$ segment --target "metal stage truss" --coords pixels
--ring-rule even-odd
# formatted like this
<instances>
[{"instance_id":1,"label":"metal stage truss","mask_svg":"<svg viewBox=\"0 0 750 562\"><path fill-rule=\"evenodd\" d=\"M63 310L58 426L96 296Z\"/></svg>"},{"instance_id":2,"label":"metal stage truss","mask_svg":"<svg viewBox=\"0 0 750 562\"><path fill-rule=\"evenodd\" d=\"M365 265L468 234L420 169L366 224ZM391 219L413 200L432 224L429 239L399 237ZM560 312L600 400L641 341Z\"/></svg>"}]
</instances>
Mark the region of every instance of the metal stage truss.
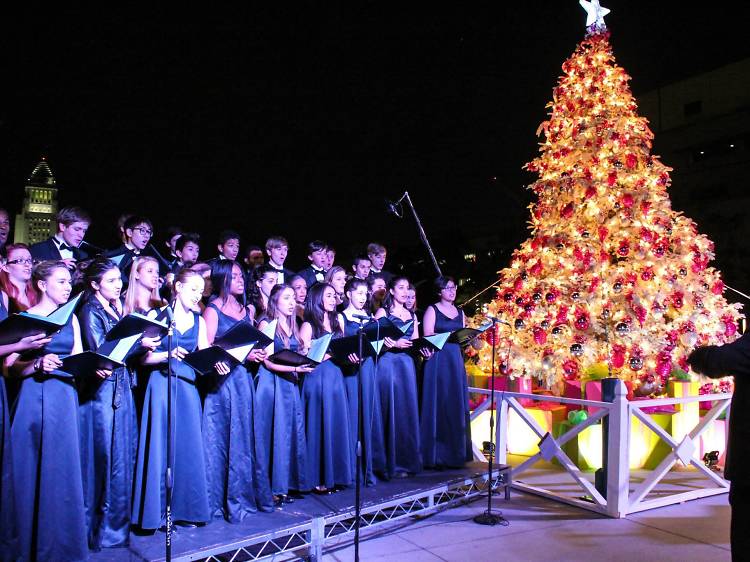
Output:
<instances>
[{"instance_id":1,"label":"metal stage truss","mask_svg":"<svg viewBox=\"0 0 750 562\"><path fill-rule=\"evenodd\" d=\"M172 558L177 561L205 560L211 562L233 562L258 561L286 554L291 554L313 561L321 560L324 552L334 543L338 546L353 537L355 522L354 509L339 513L332 513L311 519L301 524L275 530L269 533L220 545L214 545ZM487 472L430 487L416 490L411 493L382 502L363 506L361 512L360 531L366 535L374 529L379 529L406 518L428 515L475 499L487 492ZM492 481L493 490L504 488L505 499L509 500L510 488L510 467L501 464L493 470Z\"/></svg>"}]
</instances>

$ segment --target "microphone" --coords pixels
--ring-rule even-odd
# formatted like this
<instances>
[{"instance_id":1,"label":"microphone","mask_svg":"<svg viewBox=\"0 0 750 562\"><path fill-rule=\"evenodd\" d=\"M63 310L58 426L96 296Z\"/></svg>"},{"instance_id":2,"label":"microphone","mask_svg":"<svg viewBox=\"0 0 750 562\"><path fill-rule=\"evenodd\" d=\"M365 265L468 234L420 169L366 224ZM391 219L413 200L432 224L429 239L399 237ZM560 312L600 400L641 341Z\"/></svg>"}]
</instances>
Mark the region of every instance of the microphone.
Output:
<instances>
[{"instance_id":1,"label":"microphone","mask_svg":"<svg viewBox=\"0 0 750 562\"><path fill-rule=\"evenodd\" d=\"M152 243L148 243L147 247L148 247L151 252L153 252L153 256L163 265L167 268L171 267L170 266L169 262L164 258Z\"/></svg>"},{"instance_id":2,"label":"microphone","mask_svg":"<svg viewBox=\"0 0 750 562\"><path fill-rule=\"evenodd\" d=\"M355 319L357 319L363 321L368 321L372 320L372 316L368 315L360 314L351 314L350 316Z\"/></svg>"},{"instance_id":3,"label":"microphone","mask_svg":"<svg viewBox=\"0 0 750 562\"><path fill-rule=\"evenodd\" d=\"M387 209L390 214L392 214L398 218L401 218L402 214L400 213L398 208L398 204L392 201L386 199L385 201Z\"/></svg>"},{"instance_id":4,"label":"microphone","mask_svg":"<svg viewBox=\"0 0 750 562\"><path fill-rule=\"evenodd\" d=\"M98 254L102 254L106 251L105 250L83 239L79 245L79 248L84 245L92 250Z\"/></svg>"},{"instance_id":5,"label":"microphone","mask_svg":"<svg viewBox=\"0 0 750 562\"><path fill-rule=\"evenodd\" d=\"M487 315L486 318L494 323L498 323L503 324L508 326L512 325L508 322L503 320L492 316Z\"/></svg>"}]
</instances>

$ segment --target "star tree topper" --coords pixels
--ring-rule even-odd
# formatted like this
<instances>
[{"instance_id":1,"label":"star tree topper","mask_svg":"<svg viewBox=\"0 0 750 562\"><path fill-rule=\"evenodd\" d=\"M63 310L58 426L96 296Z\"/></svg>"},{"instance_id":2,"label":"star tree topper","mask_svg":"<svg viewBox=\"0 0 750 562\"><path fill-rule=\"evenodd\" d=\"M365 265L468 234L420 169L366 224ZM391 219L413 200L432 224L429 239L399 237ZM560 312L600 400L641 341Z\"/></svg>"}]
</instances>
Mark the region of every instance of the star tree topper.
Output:
<instances>
[{"instance_id":1,"label":"star tree topper","mask_svg":"<svg viewBox=\"0 0 750 562\"><path fill-rule=\"evenodd\" d=\"M592 31L602 31L606 29L606 25L603 17L610 13L610 10L601 6L598 0L579 0L580 5L586 10L587 14L586 28Z\"/></svg>"}]
</instances>

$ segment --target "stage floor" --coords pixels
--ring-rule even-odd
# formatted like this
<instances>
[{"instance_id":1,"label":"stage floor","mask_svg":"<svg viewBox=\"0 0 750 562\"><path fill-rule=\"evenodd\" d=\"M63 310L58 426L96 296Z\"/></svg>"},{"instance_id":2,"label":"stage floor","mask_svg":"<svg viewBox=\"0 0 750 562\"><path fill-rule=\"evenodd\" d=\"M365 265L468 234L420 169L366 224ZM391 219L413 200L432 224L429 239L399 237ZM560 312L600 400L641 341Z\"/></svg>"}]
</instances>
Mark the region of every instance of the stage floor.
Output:
<instances>
[{"instance_id":1,"label":"stage floor","mask_svg":"<svg viewBox=\"0 0 750 562\"><path fill-rule=\"evenodd\" d=\"M190 529L177 527L173 536L172 557L193 560L205 558L200 553L213 550L221 546L252 541L275 532L309 524L315 519L333 517L351 512L354 508L355 492L353 488L325 496L310 494L271 513L257 513L236 524L230 524L222 520L216 520L203 527ZM486 474L486 464L473 463L464 468L439 471L426 471L412 477L379 482L376 486L362 488L362 508L384 504L444 485L457 484ZM105 549L90 556L91 562L125 562L163 560L165 555L165 535L161 531L149 536L131 535L129 548Z\"/></svg>"}]
</instances>

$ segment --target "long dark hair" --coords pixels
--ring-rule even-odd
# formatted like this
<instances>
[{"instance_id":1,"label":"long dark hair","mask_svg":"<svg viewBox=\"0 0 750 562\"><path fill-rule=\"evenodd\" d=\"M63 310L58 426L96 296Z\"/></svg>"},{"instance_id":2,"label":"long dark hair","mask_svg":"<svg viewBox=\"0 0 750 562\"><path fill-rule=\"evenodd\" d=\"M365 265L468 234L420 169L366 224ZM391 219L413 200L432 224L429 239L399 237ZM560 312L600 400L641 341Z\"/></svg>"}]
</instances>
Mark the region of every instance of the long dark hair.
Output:
<instances>
[{"instance_id":1,"label":"long dark hair","mask_svg":"<svg viewBox=\"0 0 750 562\"><path fill-rule=\"evenodd\" d=\"M240 272L244 275L242 268L235 260L218 260L212 264L211 273L212 295L222 300L222 305L226 304L231 290L232 276L232 272L235 265L239 268ZM243 294L237 299L244 307L246 304L246 296L244 291Z\"/></svg>"},{"instance_id":2,"label":"long dark hair","mask_svg":"<svg viewBox=\"0 0 750 562\"><path fill-rule=\"evenodd\" d=\"M105 274L109 271L113 269L119 270L118 266L110 259L105 257L100 256L90 261L83 270L85 282L85 290L84 298L89 299L95 294L96 290L93 288L92 283L100 284Z\"/></svg>"},{"instance_id":3,"label":"long dark hair","mask_svg":"<svg viewBox=\"0 0 750 562\"><path fill-rule=\"evenodd\" d=\"M395 302L393 296L391 292L400 281L406 281L408 285L409 281L408 278L404 276L394 276L388 284L388 288L386 292L386 295L383 301L383 307L387 313L391 313Z\"/></svg>"},{"instance_id":4,"label":"long dark hair","mask_svg":"<svg viewBox=\"0 0 750 562\"><path fill-rule=\"evenodd\" d=\"M276 269L267 264L256 267L251 273L249 282L246 285L246 292L252 305L253 305L256 311L256 318L260 318L266 311L260 289L256 283L263 278L266 273L272 272L276 272Z\"/></svg>"},{"instance_id":5,"label":"long dark hair","mask_svg":"<svg viewBox=\"0 0 750 562\"><path fill-rule=\"evenodd\" d=\"M336 311L329 312L325 311L323 304L323 296L326 289L331 288L335 294L335 290L329 283L315 283L310 289L305 304L304 317L305 321L309 322L313 329L313 338L319 338L327 333L324 329L324 319L327 314L331 328L333 334L337 334L342 333L338 315Z\"/></svg>"},{"instance_id":6,"label":"long dark hair","mask_svg":"<svg viewBox=\"0 0 750 562\"><path fill-rule=\"evenodd\" d=\"M265 317L269 322L277 318L278 312L278 302L282 292L286 289L293 291L290 285L284 284L275 285L271 291L269 297L268 309L266 310ZM289 345L289 336L286 334L281 326L281 323L277 323L276 333L281 339L286 347ZM293 313L289 320L292 335L299 341L297 322L296 323L294 315Z\"/></svg>"}]
</instances>

